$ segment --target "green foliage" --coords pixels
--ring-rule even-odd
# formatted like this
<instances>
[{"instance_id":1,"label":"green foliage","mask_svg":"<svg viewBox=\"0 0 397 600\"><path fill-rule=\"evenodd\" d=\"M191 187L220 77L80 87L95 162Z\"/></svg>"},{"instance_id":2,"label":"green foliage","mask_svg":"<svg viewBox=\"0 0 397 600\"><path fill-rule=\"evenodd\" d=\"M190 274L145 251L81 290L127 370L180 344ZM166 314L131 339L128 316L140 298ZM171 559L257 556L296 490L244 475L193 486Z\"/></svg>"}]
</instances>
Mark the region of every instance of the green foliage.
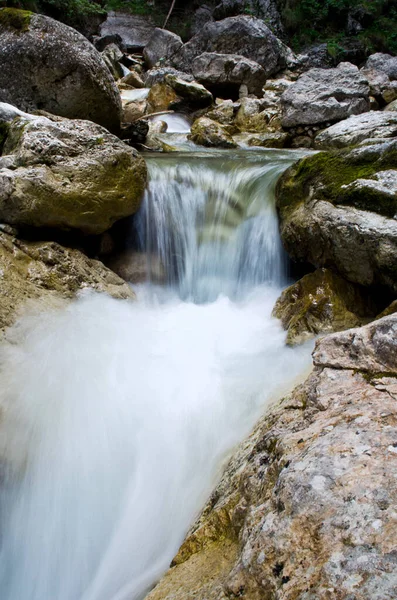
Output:
<instances>
[{"instance_id":1,"label":"green foliage","mask_svg":"<svg viewBox=\"0 0 397 600\"><path fill-rule=\"evenodd\" d=\"M17 10L13 8L2 8L0 11L0 24L5 27L13 30L17 32L22 32L28 30L32 13L30 11L22 10Z\"/></svg>"},{"instance_id":2,"label":"green foliage","mask_svg":"<svg viewBox=\"0 0 397 600\"><path fill-rule=\"evenodd\" d=\"M355 38L362 43L368 52L383 51L397 53L397 9L393 0L285 0L282 10L282 17L285 27L294 47L298 49L310 44L318 42L327 42L330 55L334 58L340 58L343 53L343 42L350 39ZM349 15L358 22L361 31L352 34L348 27L348 19Z\"/></svg>"}]
</instances>

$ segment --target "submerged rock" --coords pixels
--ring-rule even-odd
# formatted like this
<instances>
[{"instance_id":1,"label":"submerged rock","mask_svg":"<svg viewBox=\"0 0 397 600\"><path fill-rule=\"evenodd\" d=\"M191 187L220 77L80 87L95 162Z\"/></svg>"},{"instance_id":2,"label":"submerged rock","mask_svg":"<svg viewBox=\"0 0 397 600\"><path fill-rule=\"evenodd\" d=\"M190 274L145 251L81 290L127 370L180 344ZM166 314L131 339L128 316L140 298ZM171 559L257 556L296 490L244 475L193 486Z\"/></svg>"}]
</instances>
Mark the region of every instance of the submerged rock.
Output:
<instances>
[{"instance_id":1,"label":"submerged rock","mask_svg":"<svg viewBox=\"0 0 397 600\"><path fill-rule=\"evenodd\" d=\"M328 121L338 121L353 115L369 111L369 88L368 81L360 72L357 67L349 63L340 63L336 69L324 69L314 68L305 73L281 95L282 123L284 127L291 127L308 124L324 123Z\"/></svg>"},{"instance_id":2,"label":"submerged rock","mask_svg":"<svg viewBox=\"0 0 397 600\"><path fill-rule=\"evenodd\" d=\"M0 329L12 325L28 302L39 300L39 308L49 307L66 299L72 298L81 291L91 289L100 292L107 293L116 298L134 298L134 294L129 286L123 280L97 260L90 259L78 250L63 247L54 242L30 242L15 238L11 227L0 225Z\"/></svg>"},{"instance_id":3,"label":"submerged rock","mask_svg":"<svg viewBox=\"0 0 397 600\"><path fill-rule=\"evenodd\" d=\"M206 117L201 117L195 121L191 129L191 133L188 135L188 139L199 145L210 147L229 148L233 148L237 147L237 143L233 139L227 132L222 125Z\"/></svg>"},{"instance_id":4,"label":"submerged rock","mask_svg":"<svg viewBox=\"0 0 397 600\"><path fill-rule=\"evenodd\" d=\"M280 219L281 236L285 247L293 259L307 261L317 267L331 267L349 281L365 285L383 285L397 293L397 198L396 190L397 174L397 141L392 139L382 143L329 153L324 152L305 158L288 170L280 179L277 189L277 203Z\"/></svg>"},{"instance_id":5,"label":"submerged rock","mask_svg":"<svg viewBox=\"0 0 397 600\"><path fill-rule=\"evenodd\" d=\"M1 8L0 14L0 101L9 103L27 112L37 109L42 109L54 114L70 118L91 120L114 132L118 132L121 118L121 103L119 94L113 78L98 52L83 35L71 28L46 16L8 8Z\"/></svg>"},{"instance_id":6,"label":"submerged rock","mask_svg":"<svg viewBox=\"0 0 397 600\"><path fill-rule=\"evenodd\" d=\"M133 214L139 207L146 183L146 164L139 154L100 126L90 122L57 118L36 117L30 120L18 117L7 126L7 132L0 164L0 220L15 226L32 227L51 227L69 230L78 230L88 234L98 234L109 228L116 220Z\"/></svg>"},{"instance_id":7,"label":"submerged rock","mask_svg":"<svg viewBox=\"0 0 397 600\"><path fill-rule=\"evenodd\" d=\"M252 600L328 600L333 597L342 600L392 600L396 593L396 558L395 554L397 485L392 473L397 451L397 316L384 318L365 327L327 336L318 342L314 354L314 370L305 383L298 387L262 419L251 436L236 451L202 513L189 532L170 569L145 600L215 600L240 597Z\"/></svg>"},{"instance_id":8,"label":"submerged rock","mask_svg":"<svg viewBox=\"0 0 397 600\"><path fill-rule=\"evenodd\" d=\"M348 282L331 270L322 268L306 275L300 280L283 291L273 310L273 316L280 319L284 328L287 332L287 344L292 346L303 342L321 333L330 333L344 330L364 324L376 316L376 307L370 300L369 294L361 287Z\"/></svg>"}]
</instances>

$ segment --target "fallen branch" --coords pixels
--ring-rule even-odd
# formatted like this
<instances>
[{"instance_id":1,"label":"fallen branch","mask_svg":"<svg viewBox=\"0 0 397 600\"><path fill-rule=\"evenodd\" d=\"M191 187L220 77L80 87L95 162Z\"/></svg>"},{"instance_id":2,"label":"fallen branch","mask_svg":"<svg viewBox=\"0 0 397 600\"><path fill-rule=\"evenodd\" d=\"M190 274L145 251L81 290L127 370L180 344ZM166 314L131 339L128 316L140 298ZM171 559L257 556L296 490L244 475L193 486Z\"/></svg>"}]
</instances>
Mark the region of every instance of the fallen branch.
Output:
<instances>
[{"instance_id":1,"label":"fallen branch","mask_svg":"<svg viewBox=\"0 0 397 600\"><path fill-rule=\"evenodd\" d=\"M145 115L142 116L132 121L132 123L149 118L156 116L158 116L168 114L172 114L175 112L172 110L165 110L167 111L163 111L152 113Z\"/></svg>"},{"instance_id":2,"label":"fallen branch","mask_svg":"<svg viewBox=\"0 0 397 600\"><path fill-rule=\"evenodd\" d=\"M166 26L174 8L176 0L173 0L171 6L164 23L162 28L165 29Z\"/></svg>"}]
</instances>

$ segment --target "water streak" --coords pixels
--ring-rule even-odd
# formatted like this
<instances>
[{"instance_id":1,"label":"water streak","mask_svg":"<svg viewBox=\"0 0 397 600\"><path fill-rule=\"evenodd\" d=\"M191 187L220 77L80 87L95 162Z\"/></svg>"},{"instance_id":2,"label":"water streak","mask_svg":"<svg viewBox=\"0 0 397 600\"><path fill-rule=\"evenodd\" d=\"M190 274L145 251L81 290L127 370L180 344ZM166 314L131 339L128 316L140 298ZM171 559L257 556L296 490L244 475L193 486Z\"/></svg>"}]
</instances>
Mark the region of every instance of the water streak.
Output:
<instances>
[{"instance_id":1,"label":"water streak","mask_svg":"<svg viewBox=\"0 0 397 600\"><path fill-rule=\"evenodd\" d=\"M88 294L62 310L25 318L9 333L12 343L0 346L0 406L3 412L0 430L0 457L3 466L0 493L0 594L1 600L141 600L169 564L190 525L219 476L221 467L234 445L246 435L267 403L283 394L309 366L309 346L293 350L284 346L285 334L270 314L285 277L272 196L277 175L296 157L288 153L229 155L222 152L150 159L151 184L139 219L144 242L150 254L158 252L170 275L165 289L147 285L138 290L138 302L117 301L102 295Z\"/></svg>"}]
</instances>

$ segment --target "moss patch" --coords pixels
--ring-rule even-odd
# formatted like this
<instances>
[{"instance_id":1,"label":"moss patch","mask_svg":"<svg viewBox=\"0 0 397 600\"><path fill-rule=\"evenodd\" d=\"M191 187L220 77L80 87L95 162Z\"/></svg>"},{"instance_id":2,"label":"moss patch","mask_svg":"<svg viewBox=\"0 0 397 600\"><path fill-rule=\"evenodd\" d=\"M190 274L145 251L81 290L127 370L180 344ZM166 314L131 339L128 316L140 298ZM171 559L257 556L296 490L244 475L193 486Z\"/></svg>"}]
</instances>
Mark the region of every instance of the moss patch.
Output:
<instances>
[{"instance_id":1,"label":"moss patch","mask_svg":"<svg viewBox=\"0 0 397 600\"><path fill-rule=\"evenodd\" d=\"M347 185L358 179L372 179L376 173L383 170L397 168L397 149L384 152L376 157L370 154L364 154L358 157L351 156L351 150L322 152L303 159L286 171L279 181L277 187L277 203L280 211L292 209L309 198L313 195L316 199L329 201L334 204L344 204L372 211L385 216L393 216L397 211L397 201L385 200L384 195L375 192L370 196L345 192L342 186Z\"/></svg>"},{"instance_id":2,"label":"moss patch","mask_svg":"<svg viewBox=\"0 0 397 600\"><path fill-rule=\"evenodd\" d=\"M29 30L30 21L33 13L29 11L12 8L2 8L0 11L0 26L13 30L17 33L22 33Z\"/></svg>"}]
</instances>

